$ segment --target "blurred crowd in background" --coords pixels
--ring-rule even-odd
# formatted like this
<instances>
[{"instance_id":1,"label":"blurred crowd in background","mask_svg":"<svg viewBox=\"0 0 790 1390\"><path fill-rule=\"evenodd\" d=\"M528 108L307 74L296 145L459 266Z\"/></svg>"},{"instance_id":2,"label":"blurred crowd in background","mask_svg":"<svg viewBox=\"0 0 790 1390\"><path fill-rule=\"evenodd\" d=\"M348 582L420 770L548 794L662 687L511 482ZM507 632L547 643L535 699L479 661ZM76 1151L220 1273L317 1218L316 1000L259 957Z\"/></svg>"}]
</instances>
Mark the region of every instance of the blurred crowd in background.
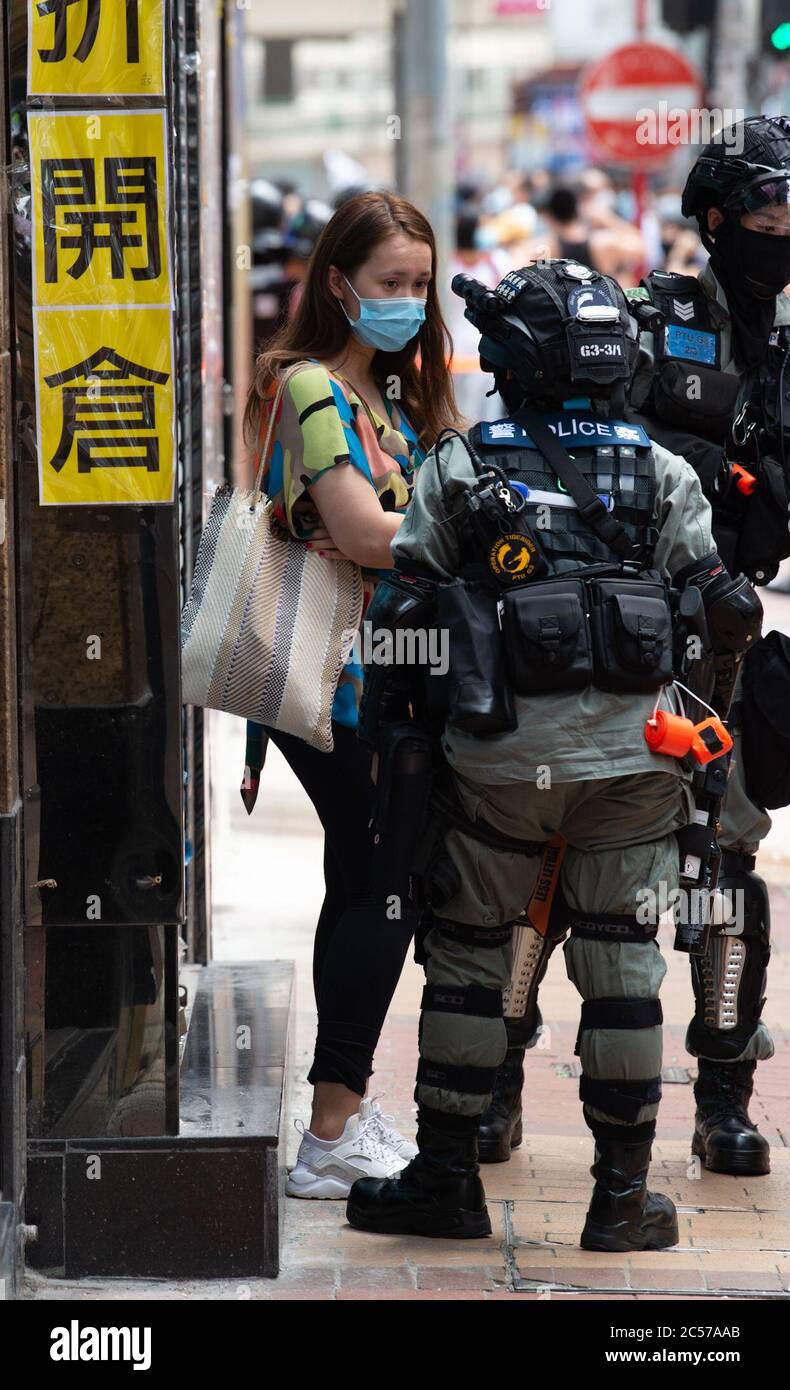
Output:
<instances>
[{"instance_id":1,"label":"blurred crowd in background","mask_svg":"<svg viewBox=\"0 0 790 1390\"><path fill-rule=\"evenodd\" d=\"M508 172L489 180L469 178L458 182L454 190L455 250L443 278L462 272L494 287L508 271L544 257L570 257L616 278L626 287L634 286L648 269L661 268L695 275L707 259L695 230L681 215L681 187L675 180L655 178L639 226L630 175L591 167L576 174L554 177L546 171ZM257 352L284 319L292 316L298 304L307 265L321 230L343 200L371 185L355 183L343 187L330 202L305 195L293 182L258 178L251 182L253 249L252 287L255 348ZM464 302L451 296L445 310L454 347L453 368L459 407L468 418L495 419L505 413L498 396L486 396L490 382L479 373L478 332L464 317Z\"/></svg>"}]
</instances>

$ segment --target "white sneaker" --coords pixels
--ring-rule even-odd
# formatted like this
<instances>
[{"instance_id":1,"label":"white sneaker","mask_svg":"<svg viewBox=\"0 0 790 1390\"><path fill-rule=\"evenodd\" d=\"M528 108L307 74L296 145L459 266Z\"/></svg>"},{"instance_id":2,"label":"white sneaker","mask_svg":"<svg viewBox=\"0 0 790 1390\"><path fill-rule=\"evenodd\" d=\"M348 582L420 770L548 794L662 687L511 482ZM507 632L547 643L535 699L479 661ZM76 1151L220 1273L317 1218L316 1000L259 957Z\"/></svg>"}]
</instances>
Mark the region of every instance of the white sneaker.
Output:
<instances>
[{"instance_id":1,"label":"white sneaker","mask_svg":"<svg viewBox=\"0 0 790 1390\"><path fill-rule=\"evenodd\" d=\"M371 1121L356 1113L349 1117L340 1138L332 1141L319 1140L296 1121L295 1125L303 1135L295 1165L286 1178L286 1195L305 1198L342 1199L348 1197L352 1184L361 1177L387 1178L396 1176L407 1162L381 1141Z\"/></svg>"},{"instance_id":2,"label":"white sneaker","mask_svg":"<svg viewBox=\"0 0 790 1390\"><path fill-rule=\"evenodd\" d=\"M363 1098L360 1109L360 1117L369 1123L371 1130L381 1142L394 1151L405 1163L416 1157L418 1150L417 1146L402 1136L394 1127L394 1116L382 1113L377 1096L369 1100Z\"/></svg>"}]
</instances>

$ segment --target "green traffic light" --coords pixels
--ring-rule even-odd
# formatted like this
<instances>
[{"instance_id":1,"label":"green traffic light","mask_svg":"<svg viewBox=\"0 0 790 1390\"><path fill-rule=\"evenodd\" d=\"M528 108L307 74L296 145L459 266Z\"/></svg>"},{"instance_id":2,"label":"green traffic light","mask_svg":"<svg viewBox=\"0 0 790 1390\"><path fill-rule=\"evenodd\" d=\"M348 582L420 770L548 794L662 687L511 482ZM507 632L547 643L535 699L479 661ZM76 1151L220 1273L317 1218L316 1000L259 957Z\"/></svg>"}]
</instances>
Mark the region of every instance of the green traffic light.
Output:
<instances>
[{"instance_id":1,"label":"green traffic light","mask_svg":"<svg viewBox=\"0 0 790 1390\"><path fill-rule=\"evenodd\" d=\"M786 21L777 26L771 34L770 38L771 46L780 51L785 51L790 49L790 21Z\"/></svg>"}]
</instances>

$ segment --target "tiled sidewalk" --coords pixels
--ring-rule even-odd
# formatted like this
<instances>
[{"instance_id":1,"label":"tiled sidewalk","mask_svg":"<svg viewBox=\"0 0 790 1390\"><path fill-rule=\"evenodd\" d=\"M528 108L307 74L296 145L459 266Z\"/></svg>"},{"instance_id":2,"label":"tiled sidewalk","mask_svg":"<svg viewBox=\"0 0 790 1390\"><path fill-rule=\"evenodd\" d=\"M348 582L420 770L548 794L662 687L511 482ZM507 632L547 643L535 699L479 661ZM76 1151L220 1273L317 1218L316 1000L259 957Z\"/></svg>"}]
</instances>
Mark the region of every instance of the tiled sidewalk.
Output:
<instances>
[{"instance_id":1,"label":"tiled sidewalk","mask_svg":"<svg viewBox=\"0 0 790 1390\"><path fill-rule=\"evenodd\" d=\"M651 1174L654 1187L669 1194L679 1207L681 1240L672 1251L629 1256L586 1253L577 1245L591 1188L592 1141L581 1116L574 1056L579 1000L565 973L562 951L556 951L541 991L541 1008L548 1027L543 1043L527 1055L525 1142L508 1163L482 1168L495 1235L483 1241L463 1242L378 1236L354 1231L344 1221L343 1203L286 1200L285 1273L263 1297L327 1299L396 1298L400 1299L617 1298L790 1297L790 1032L779 1024L790 1017L790 888L783 886L790 869L776 853L763 868L771 877L774 943L766 1017L776 1042L776 1057L759 1068L752 1113L772 1146L772 1174L747 1181L701 1172L690 1154L695 1063L682 1046L692 998L687 959L672 950L671 932L662 929L661 944L669 967L662 994L666 1023L664 1053L665 1085ZM408 961L380 1043L371 1091L382 1093L384 1109L393 1113L401 1130L413 1135L415 1108L412 1098L417 1052L415 1025L424 972ZM304 1082L313 1046L312 990L306 961L300 980L294 1112L308 1119L310 1090ZM298 954L303 934L280 917L271 954ZM282 773L271 765L273 802ZM243 833L243 825L233 812L234 828ZM294 1132L291 1153L294 1158L299 1138Z\"/></svg>"},{"instance_id":2,"label":"tiled sidewalk","mask_svg":"<svg viewBox=\"0 0 790 1390\"><path fill-rule=\"evenodd\" d=\"M577 1244L591 1187L592 1143L581 1119L576 1080L564 1075L572 1058L575 1027L569 1023L553 1029L553 1049L528 1057L525 1142L508 1163L482 1169L495 1234L487 1240L464 1242L378 1236L351 1230L344 1221L342 1203L286 1202L285 1276L267 1296L323 1298L403 1298L604 1297L608 1298L790 1296L790 1150L783 1145L790 1077L790 1037L776 1029L777 1056L763 1068L753 1112L772 1144L772 1174L763 1178L744 1180L697 1172L688 1144L693 1097L690 1084L667 1084L651 1172L653 1187L670 1195L680 1210L680 1244L671 1251L627 1256L583 1252ZM405 1132L413 1128L412 1078L416 1052L413 1017L400 1015L388 1020L375 1079ZM683 1028L668 1028L667 1062L676 1068L691 1063L682 1048ZM683 1002L677 970L671 969L673 987L665 990L665 1009L673 1014ZM302 1067L311 1041L311 1016L303 1015L299 1025L305 1039Z\"/></svg>"},{"instance_id":3,"label":"tiled sidewalk","mask_svg":"<svg viewBox=\"0 0 790 1390\"><path fill-rule=\"evenodd\" d=\"M651 1299L790 1298L790 1030L782 1025L790 1021L790 885L790 848L783 824L769 840L760 865L771 880L774 938L766 1019L776 1040L777 1055L758 1069L753 1114L772 1145L772 1174L748 1181L697 1172L688 1164L693 1100L690 1078L694 1064L682 1045L692 1000L687 960L672 950L671 935L663 931L661 942L669 969L661 995L666 1019L664 1062L666 1077L651 1182L676 1200L680 1216L681 1243L671 1251L630 1256L584 1253L577 1244L591 1185L592 1141L582 1119L573 1069L579 1000L566 978L561 950L555 953L541 992L541 1007L548 1029L541 1046L528 1053L525 1142L508 1163L483 1168L494 1234L486 1240L461 1242L377 1236L354 1231L344 1221L344 1203L286 1200L284 1270L275 1282L82 1280L76 1283L28 1277L28 1295L37 1298L339 1300ZM314 1037L311 961L313 929L322 895L320 828L308 801L275 750L270 751L253 817L245 815L237 790L243 763L243 723L219 715L213 720L214 816L214 954L217 959L292 958L298 963L298 1005L292 1104L294 1118L309 1119L310 1088L305 1084ZM417 1016L424 972L408 960L382 1037L372 1086L403 1131L413 1135ZM292 1130L289 1159L294 1160L300 1136Z\"/></svg>"}]
</instances>

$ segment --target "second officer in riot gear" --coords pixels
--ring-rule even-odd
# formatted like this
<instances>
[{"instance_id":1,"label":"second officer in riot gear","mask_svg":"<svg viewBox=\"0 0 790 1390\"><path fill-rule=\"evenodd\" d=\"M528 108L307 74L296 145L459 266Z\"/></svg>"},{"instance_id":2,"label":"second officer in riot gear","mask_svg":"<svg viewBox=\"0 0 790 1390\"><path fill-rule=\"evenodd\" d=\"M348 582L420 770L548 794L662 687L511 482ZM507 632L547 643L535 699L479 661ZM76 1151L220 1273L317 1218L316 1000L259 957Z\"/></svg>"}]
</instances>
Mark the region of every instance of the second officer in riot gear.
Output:
<instances>
[{"instance_id":1,"label":"second officer in riot gear","mask_svg":"<svg viewBox=\"0 0 790 1390\"><path fill-rule=\"evenodd\" d=\"M790 549L787 517L790 500L790 417L787 364L790 357L790 302L781 289L790 281L790 122L786 118L752 117L721 132L693 164L683 195L683 214L696 218L711 259L698 278L656 270L627 295L642 328L639 359L629 392L627 418L643 424L652 438L691 463L712 506L714 543L732 573L742 569L756 584L767 584ZM685 1045L698 1062L693 1150L710 1170L757 1176L770 1170L769 1146L748 1114L757 1062L772 1057L774 1045L762 1016L770 948L770 913L767 886L754 870L756 850L772 825L764 807L784 806L790 799L790 760L783 753L790 736L789 641L777 632L749 656L744 669L743 699L737 691L731 718L735 747L719 837L723 853L719 887L743 900L743 933L713 932L705 954L690 957L695 1006ZM538 1037L537 987L553 942L526 923L518 932L513 978L506 992L509 1046L481 1132L481 1159L503 1161L520 1136L524 1052Z\"/></svg>"},{"instance_id":2,"label":"second officer in riot gear","mask_svg":"<svg viewBox=\"0 0 790 1390\"><path fill-rule=\"evenodd\" d=\"M743 569L756 584L767 584L790 551L788 512L790 505L790 421L786 386L790 379L790 301L782 291L790 281L790 119L757 116L722 131L693 164L683 195L682 213L696 219L710 259L698 279L654 271L632 295L637 314L657 308L666 320L658 332L643 331L640 356L630 392L631 418L643 422L652 437L693 463L712 506L714 541L730 570ZM740 935L714 934L704 957L691 957L696 1007L685 1045L698 1060L697 1109L693 1148L708 1168L719 1172L758 1175L770 1171L769 1145L747 1113L756 1064L773 1056L774 1045L762 1016L770 951L770 917L767 885L754 871L756 853L772 822L763 807L784 805L790 797L790 766L780 767L782 742L772 737L763 709L790 710L790 690L781 677L783 663L766 661L759 647L744 665L744 699L736 698L733 714L736 743L722 819L722 887L744 894L744 930ZM785 732L790 734L790 714L785 714Z\"/></svg>"},{"instance_id":3,"label":"second officer in riot gear","mask_svg":"<svg viewBox=\"0 0 790 1390\"><path fill-rule=\"evenodd\" d=\"M424 942L427 981L422 1003L417 1084L419 1154L395 1181L359 1180L346 1208L351 1225L370 1230L473 1238L491 1231L478 1170L478 1130L507 1047L501 995L511 976L513 926L534 888L542 851L559 835L565 842L555 908L570 936L564 951L568 972L584 1001L578 1040L584 1117L595 1138L594 1191L581 1240L586 1249L659 1249L678 1241L673 1202L648 1191L646 1181L661 1089L661 1008L658 997L665 966L656 942L657 920L640 916L637 904L679 884L677 831L692 819L693 805L686 766L647 747L643 728L658 707L676 712L668 581L691 575L718 615L711 629L748 642L759 627L760 608L746 582L730 581L713 547L708 506L692 468L621 419L622 394L636 355L635 330L619 285L574 262L554 261L509 273L495 291L454 281L482 335L481 352L511 415L438 444L421 467L409 513L392 550L404 584L417 575L438 581L437 623L450 639L445 719L436 787L422 829L439 847L421 871L433 915ZM374 700L390 707L378 683ZM732 607L735 622L718 621ZM417 696L407 708L420 716Z\"/></svg>"}]
</instances>

